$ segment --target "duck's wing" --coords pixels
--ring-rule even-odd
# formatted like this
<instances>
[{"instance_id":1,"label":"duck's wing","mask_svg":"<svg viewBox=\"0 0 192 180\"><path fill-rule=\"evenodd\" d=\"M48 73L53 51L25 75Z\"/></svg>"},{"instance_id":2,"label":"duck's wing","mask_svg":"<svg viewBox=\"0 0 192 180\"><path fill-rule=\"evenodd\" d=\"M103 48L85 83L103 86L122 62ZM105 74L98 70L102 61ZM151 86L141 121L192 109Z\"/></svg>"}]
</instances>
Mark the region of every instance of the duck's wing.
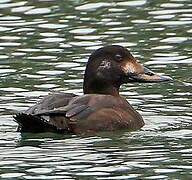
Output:
<instances>
[{"instance_id":1,"label":"duck's wing","mask_svg":"<svg viewBox=\"0 0 192 180\"><path fill-rule=\"evenodd\" d=\"M49 110L41 111L40 113L36 114L35 113L35 117L42 119L45 123L50 125L56 127L56 132L63 132L74 133L78 132L76 130L78 127L78 122L85 121L86 121L87 117L95 111L97 110L93 107L88 106L87 104L81 104L77 103L75 104L70 104L66 106L58 108L52 109L54 110Z\"/></svg>"},{"instance_id":2,"label":"duck's wing","mask_svg":"<svg viewBox=\"0 0 192 180\"><path fill-rule=\"evenodd\" d=\"M39 114L43 112L54 110L54 109L67 106L69 102L72 98L76 97L77 96L73 94L63 93L58 92L60 93L54 92L56 93L52 93L46 96L36 104L28 109L24 112L18 113L14 116L13 117L14 119L18 124L19 125L17 131L22 132L64 132L62 131L67 129L66 128L62 128L62 129L53 124L48 120L42 116L38 115Z\"/></svg>"},{"instance_id":3,"label":"duck's wing","mask_svg":"<svg viewBox=\"0 0 192 180\"><path fill-rule=\"evenodd\" d=\"M77 95L70 93L54 92L55 93L50 93L50 94L46 96L38 102L33 106L32 106L23 113L30 114L37 114L41 112L42 111L48 110L52 110L56 108L63 107L67 105L68 105L69 101L73 98L77 96Z\"/></svg>"},{"instance_id":4,"label":"duck's wing","mask_svg":"<svg viewBox=\"0 0 192 180\"><path fill-rule=\"evenodd\" d=\"M86 119L94 110L94 108L92 108L86 105L80 104L72 104L63 107L57 108L50 110L43 110L38 113L35 114L19 113L14 116L15 121L19 124L18 131L21 132L49 132L68 133L74 133L74 129L76 128L76 124L82 119Z\"/></svg>"}]
</instances>

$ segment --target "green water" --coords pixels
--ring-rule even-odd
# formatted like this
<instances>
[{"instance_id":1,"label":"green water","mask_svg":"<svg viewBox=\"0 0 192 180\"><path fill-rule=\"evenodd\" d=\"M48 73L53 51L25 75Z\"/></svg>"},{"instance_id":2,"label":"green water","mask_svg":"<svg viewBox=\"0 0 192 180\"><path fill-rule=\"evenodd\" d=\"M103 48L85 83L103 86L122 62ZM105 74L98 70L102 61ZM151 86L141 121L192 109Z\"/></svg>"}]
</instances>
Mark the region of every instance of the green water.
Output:
<instances>
[{"instance_id":1,"label":"green water","mask_svg":"<svg viewBox=\"0 0 192 180\"><path fill-rule=\"evenodd\" d=\"M192 19L192 2L188 0L156 0L120 1L72 0L68 1L56 0L15 1L11 0L0 0L0 7L0 144L0 179L185 179L192 179L192 80L192 51L191 47ZM89 137L67 136L47 133L43 134L21 134L16 132L16 125L11 116L17 111L21 111L26 109L51 91L61 91L82 94L83 75L88 56L95 49L108 44L118 44L126 47L145 65L154 71L174 77L174 82L159 84L126 84L121 89L121 93L142 115L146 124L140 131L132 132L124 132L104 133Z\"/></svg>"}]
</instances>

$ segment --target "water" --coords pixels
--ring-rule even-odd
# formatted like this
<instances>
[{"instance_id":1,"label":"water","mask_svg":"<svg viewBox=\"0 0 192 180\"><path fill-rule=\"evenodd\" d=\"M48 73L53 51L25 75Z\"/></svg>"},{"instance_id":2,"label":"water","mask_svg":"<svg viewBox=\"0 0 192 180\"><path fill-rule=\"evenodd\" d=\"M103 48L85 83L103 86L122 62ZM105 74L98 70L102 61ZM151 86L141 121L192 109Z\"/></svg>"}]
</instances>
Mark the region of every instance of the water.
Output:
<instances>
[{"instance_id":1,"label":"water","mask_svg":"<svg viewBox=\"0 0 192 180\"><path fill-rule=\"evenodd\" d=\"M191 43L192 5L191 0L172 0L166 1L160 0L156 1L148 0L126 1L94 1L86 0L56 1L50 0L24 1L0 0L0 134L0 179L192 179L192 150L191 146L192 134L192 127L191 123L192 117L192 81L191 77L192 59ZM140 131L130 132L101 133L90 137L68 136L47 133L41 134L21 134L16 132L16 125L11 116L17 111L24 110L35 103L38 99L52 91L61 91L82 94L82 80L86 62L89 55L93 50L108 44L119 44L128 48L140 61L153 70L173 77L176 81L162 84L128 84L121 87L121 92L129 101L144 117L146 125Z\"/></svg>"}]
</instances>

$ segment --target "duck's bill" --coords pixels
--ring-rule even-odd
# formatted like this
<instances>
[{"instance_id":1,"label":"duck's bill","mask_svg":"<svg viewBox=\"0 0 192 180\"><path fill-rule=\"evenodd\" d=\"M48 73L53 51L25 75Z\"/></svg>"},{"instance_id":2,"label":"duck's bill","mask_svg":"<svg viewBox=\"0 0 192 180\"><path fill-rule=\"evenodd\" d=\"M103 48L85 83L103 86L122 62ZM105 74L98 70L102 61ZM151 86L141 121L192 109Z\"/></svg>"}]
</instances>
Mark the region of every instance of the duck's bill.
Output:
<instances>
[{"instance_id":1,"label":"duck's bill","mask_svg":"<svg viewBox=\"0 0 192 180\"><path fill-rule=\"evenodd\" d=\"M129 75L129 79L131 82L135 82L150 83L155 83L160 82L171 81L174 79L170 78L172 77L159 75L155 73L147 68L144 67L144 72L142 73L134 73Z\"/></svg>"}]
</instances>

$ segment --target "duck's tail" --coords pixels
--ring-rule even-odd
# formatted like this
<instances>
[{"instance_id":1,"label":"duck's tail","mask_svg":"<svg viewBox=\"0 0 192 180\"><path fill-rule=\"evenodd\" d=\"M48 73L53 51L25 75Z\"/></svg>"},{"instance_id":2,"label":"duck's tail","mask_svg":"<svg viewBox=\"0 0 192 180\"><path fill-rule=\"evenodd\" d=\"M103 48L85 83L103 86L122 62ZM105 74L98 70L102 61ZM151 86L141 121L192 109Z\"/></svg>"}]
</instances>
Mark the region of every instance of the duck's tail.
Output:
<instances>
[{"instance_id":1,"label":"duck's tail","mask_svg":"<svg viewBox=\"0 0 192 180\"><path fill-rule=\"evenodd\" d=\"M23 113L19 113L12 117L14 118L15 122L17 122L19 126L18 127L17 131L20 132L27 132L36 133L49 132L66 133L64 129L57 128L57 127L51 124L43 118L39 116L28 114Z\"/></svg>"}]
</instances>

